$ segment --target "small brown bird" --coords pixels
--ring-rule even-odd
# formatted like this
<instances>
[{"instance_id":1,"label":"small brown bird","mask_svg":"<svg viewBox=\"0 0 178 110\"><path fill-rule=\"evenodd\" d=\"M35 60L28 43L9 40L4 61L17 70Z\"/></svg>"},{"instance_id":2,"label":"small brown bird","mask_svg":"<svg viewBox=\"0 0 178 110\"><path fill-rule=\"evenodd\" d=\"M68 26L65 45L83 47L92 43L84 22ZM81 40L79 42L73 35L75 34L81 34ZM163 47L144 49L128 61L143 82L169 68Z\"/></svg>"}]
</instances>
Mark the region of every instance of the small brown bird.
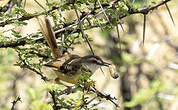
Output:
<instances>
[{"instance_id":1,"label":"small brown bird","mask_svg":"<svg viewBox=\"0 0 178 110\"><path fill-rule=\"evenodd\" d=\"M102 66L107 66L108 68L110 64L103 61L100 57L92 55L89 55L82 57L75 55L70 55L70 58L66 60L63 64L58 64L61 62L61 58L55 59L44 65L50 67L52 67L53 68L55 72L58 77L57 80L59 81L61 80L69 83L73 83L73 84L77 83L79 77L83 72L84 71L92 73L90 74L92 75L96 70Z\"/></svg>"},{"instance_id":2,"label":"small brown bird","mask_svg":"<svg viewBox=\"0 0 178 110\"><path fill-rule=\"evenodd\" d=\"M82 57L81 57L77 55L61 55L56 42L56 38L49 20L45 16L44 20L38 19L38 21L40 25L41 30L46 39L48 44L51 49L54 59L46 64L44 65L46 66L54 69L55 72L57 76L56 81L60 82L61 80L66 82L74 84L77 83L78 79L81 74L83 74L83 70L91 73L91 75L99 68L102 66L106 66L109 67L111 76L115 79L118 78L118 74L116 74L115 70L111 69L114 67L110 64L105 62L98 56L93 55L89 55Z\"/></svg>"}]
</instances>

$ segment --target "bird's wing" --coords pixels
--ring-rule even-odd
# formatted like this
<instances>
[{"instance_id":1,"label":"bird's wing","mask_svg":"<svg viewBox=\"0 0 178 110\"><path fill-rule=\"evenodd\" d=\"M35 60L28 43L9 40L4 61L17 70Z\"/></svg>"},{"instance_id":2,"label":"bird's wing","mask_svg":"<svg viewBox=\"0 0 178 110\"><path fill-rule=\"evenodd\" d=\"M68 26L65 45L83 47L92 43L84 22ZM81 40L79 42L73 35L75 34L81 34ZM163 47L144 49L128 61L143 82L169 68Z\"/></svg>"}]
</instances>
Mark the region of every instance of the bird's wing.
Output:
<instances>
[{"instance_id":1,"label":"bird's wing","mask_svg":"<svg viewBox=\"0 0 178 110\"><path fill-rule=\"evenodd\" d=\"M78 71L81 67L81 62L80 61L81 59L82 58L76 55L72 55L69 59L65 61L61 67L59 68L59 72L60 71L65 74L68 74L73 75L77 74Z\"/></svg>"},{"instance_id":2,"label":"bird's wing","mask_svg":"<svg viewBox=\"0 0 178 110\"><path fill-rule=\"evenodd\" d=\"M54 59L43 66L52 67L53 67L53 68L61 73L65 74L74 75L75 75L80 68L81 66L81 62L80 64L81 57L77 55L64 55L64 56L57 59Z\"/></svg>"},{"instance_id":3,"label":"bird's wing","mask_svg":"<svg viewBox=\"0 0 178 110\"><path fill-rule=\"evenodd\" d=\"M52 60L45 64L43 65L48 67L52 67L57 70L59 69L57 68L60 68L64 63L65 62L71 57L68 55L63 55L62 57L55 59Z\"/></svg>"}]
</instances>

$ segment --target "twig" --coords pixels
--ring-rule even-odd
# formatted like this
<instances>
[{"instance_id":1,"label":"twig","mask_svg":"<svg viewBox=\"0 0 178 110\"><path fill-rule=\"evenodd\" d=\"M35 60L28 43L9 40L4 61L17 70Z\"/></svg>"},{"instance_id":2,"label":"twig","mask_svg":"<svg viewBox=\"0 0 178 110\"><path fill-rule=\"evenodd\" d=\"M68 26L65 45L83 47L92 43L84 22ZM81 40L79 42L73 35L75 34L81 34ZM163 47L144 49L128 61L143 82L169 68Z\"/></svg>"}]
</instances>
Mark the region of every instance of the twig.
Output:
<instances>
[{"instance_id":1,"label":"twig","mask_svg":"<svg viewBox=\"0 0 178 110\"><path fill-rule=\"evenodd\" d=\"M63 55L64 45L64 34L62 34L61 44L60 51L60 55L62 56Z\"/></svg>"},{"instance_id":2,"label":"twig","mask_svg":"<svg viewBox=\"0 0 178 110\"><path fill-rule=\"evenodd\" d=\"M95 97L93 98L86 103L87 105L96 99L98 97Z\"/></svg>"},{"instance_id":3,"label":"twig","mask_svg":"<svg viewBox=\"0 0 178 110\"><path fill-rule=\"evenodd\" d=\"M79 23L73 25L77 25L77 27L69 34L67 36L64 41L66 41L70 35L76 32L77 32L81 31L79 29L78 31ZM87 20L87 18L90 13L88 13L83 17L79 17L82 18L81 21L82 23L86 18ZM55 32L56 34L60 31L59 30ZM67 31L67 28L64 30Z\"/></svg>"},{"instance_id":4,"label":"twig","mask_svg":"<svg viewBox=\"0 0 178 110\"><path fill-rule=\"evenodd\" d=\"M18 101L21 101L21 99L18 95L17 99L12 102L12 105L11 110L15 110L15 106Z\"/></svg>"},{"instance_id":5,"label":"twig","mask_svg":"<svg viewBox=\"0 0 178 110\"><path fill-rule=\"evenodd\" d=\"M57 95L56 97L56 92L53 90L48 92L50 93L50 94L52 98L53 104L53 110L59 110L63 108L68 109L74 108L75 106L71 104L70 106L68 105L61 105L63 106L57 105L56 99ZM58 95L69 94L68 89L68 88L64 90L59 93Z\"/></svg>"},{"instance_id":6,"label":"twig","mask_svg":"<svg viewBox=\"0 0 178 110\"><path fill-rule=\"evenodd\" d=\"M14 6L15 5L13 1L14 0L9 0L7 4L2 7L0 7L0 12L4 12L4 13Z\"/></svg>"},{"instance_id":7,"label":"twig","mask_svg":"<svg viewBox=\"0 0 178 110\"><path fill-rule=\"evenodd\" d=\"M74 9L77 16L77 17L79 24L78 24L80 28L82 35L82 36L86 41L93 55L94 55L94 52L88 39L85 33L84 32L83 28L82 27L82 23L79 17L79 15L77 11L77 9L74 3L73 5Z\"/></svg>"},{"instance_id":8,"label":"twig","mask_svg":"<svg viewBox=\"0 0 178 110\"><path fill-rule=\"evenodd\" d=\"M134 12L133 15L135 13L139 13L146 14L151 11L160 6L172 0L166 0L159 2L159 3L152 6L148 7L141 8Z\"/></svg>"},{"instance_id":9,"label":"twig","mask_svg":"<svg viewBox=\"0 0 178 110\"><path fill-rule=\"evenodd\" d=\"M99 5L101 8L104 14L104 15L109 23L111 24L109 19L106 13L101 4L100 0L98 0Z\"/></svg>"},{"instance_id":10,"label":"twig","mask_svg":"<svg viewBox=\"0 0 178 110\"><path fill-rule=\"evenodd\" d=\"M109 95L106 95L97 90L94 86L93 89L90 90L97 94L97 96L105 99L110 101L111 102L117 107L119 107L119 105L115 102L112 100L117 100L114 96L114 98Z\"/></svg>"},{"instance_id":11,"label":"twig","mask_svg":"<svg viewBox=\"0 0 178 110\"><path fill-rule=\"evenodd\" d=\"M17 95L17 81L24 78L26 74L25 73L21 74L16 73L15 75L15 79L13 79L13 82L11 86L12 92L14 97L18 96Z\"/></svg>"},{"instance_id":12,"label":"twig","mask_svg":"<svg viewBox=\"0 0 178 110\"><path fill-rule=\"evenodd\" d=\"M46 76L44 76L39 72L38 71L27 64L25 63L23 66L23 67L28 69L36 73L36 74L40 75L41 79L45 81L49 81Z\"/></svg>"},{"instance_id":13,"label":"twig","mask_svg":"<svg viewBox=\"0 0 178 110\"><path fill-rule=\"evenodd\" d=\"M51 94L53 102L53 110L59 110L57 108L56 95L55 91L53 90L54 91L49 91L50 95Z\"/></svg>"},{"instance_id":14,"label":"twig","mask_svg":"<svg viewBox=\"0 0 178 110\"><path fill-rule=\"evenodd\" d=\"M165 4L166 8L168 12L173 24L175 25L175 23L173 17L169 8L166 2Z\"/></svg>"},{"instance_id":15,"label":"twig","mask_svg":"<svg viewBox=\"0 0 178 110\"><path fill-rule=\"evenodd\" d=\"M54 6L53 8L47 11L44 11L39 13L35 13L32 15L26 16L22 16L18 18L13 18L0 22L0 27L4 27L5 25L10 24L14 21L19 20L17 21L22 21L29 20L35 17L42 15L47 14L53 11L54 10L58 9L60 7L56 7Z\"/></svg>"},{"instance_id":16,"label":"twig","mask_svg":"<svg viewBox=\"0 0 178 110\"><path fill-rule=\"evenodd\" d=\"M88 109L92 109L92 108L97 106L98 105L102 103L102 101L100 99L99 102L94 104L92 104L92 106Z\"/></svg>"},{"instance_id":17,"label":"twig","mask_svg":"<svg viewBox=\"0 0 178 110\"><path fill-rule=\"evenodd\" d=\"M123 25L121 24L123 23L119 23L120 26L123 32L125 32L124 29ZM119 18L118 20L120 21Z\"/></svg>"},{"instance_id":18,"label":"twig","mask_svg":"<svg viewBox=\"0 0 178 110\"><path fill-rule=\"evenodd\" d=\"M42 9L47 10L36 0L34 0Z\"/></svg>"},{"instance_id":19,"label":"twig","mask_svg":"<svg viewBox=\"0 0 178 110\"><path fill-rule=\"evenodd\" d=\"M41 76L41 79L46 82L47 81L49 81L49 79L47 79L47 77L42 74L35 69L30 66L26 63L24 59L23 60L20 54L18 54L19 59L23 62L23 68L26 68L32 71Z\"/></svg>"},{"instance_id":20,"label":"twig","mask_svg":"<svg viewBox=\"0 0 178 110\"><path fill-rule=\"evenodd\" d=\"M100 27L102 32L104 32L104 30L101 24L97 18L95 16L95 18L97 21L99 25L99 27Z\"/></svg>"},{"instance_id":21,"label":"twig","mask_svg":"<svg viewBox=\"0 0 178 110\"><path fill-rule=\"evenodd\" d=\"M119 30L118 25L116 25L116 29L119 42L120 50L119 48L121 54L122 51L121 44L121 40Z\"/></svg>"}]
</instances>

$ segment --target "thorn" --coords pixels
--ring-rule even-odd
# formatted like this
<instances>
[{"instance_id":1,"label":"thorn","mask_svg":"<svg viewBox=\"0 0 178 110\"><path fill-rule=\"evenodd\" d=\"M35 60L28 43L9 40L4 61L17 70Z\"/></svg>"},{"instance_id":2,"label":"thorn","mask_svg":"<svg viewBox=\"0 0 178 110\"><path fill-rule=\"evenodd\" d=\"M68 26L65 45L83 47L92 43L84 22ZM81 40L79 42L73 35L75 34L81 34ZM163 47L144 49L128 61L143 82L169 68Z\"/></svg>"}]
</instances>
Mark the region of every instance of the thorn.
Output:
<instances>
[{"instance_id":1,"label":"thorn","mask_svg":"<svg viewBox=\"0 0 178 110\"><path fill-rule=\"evenodd\" d=\"M143 45L144 47L145 35L146 23L146 14L144 14L144 18L143 29Z\"/></svg>"},{"instance_id":2,"label":"thorn","mask_svg":"<svg viewBox=\"0 0 178 110\"><path fill-rule=\"evenodd\" d=\"M172 21L172 22L175 27L175 23L173 17L169 8L166 2L165 4L166 8Z\"/></svg>"}]
</instances>

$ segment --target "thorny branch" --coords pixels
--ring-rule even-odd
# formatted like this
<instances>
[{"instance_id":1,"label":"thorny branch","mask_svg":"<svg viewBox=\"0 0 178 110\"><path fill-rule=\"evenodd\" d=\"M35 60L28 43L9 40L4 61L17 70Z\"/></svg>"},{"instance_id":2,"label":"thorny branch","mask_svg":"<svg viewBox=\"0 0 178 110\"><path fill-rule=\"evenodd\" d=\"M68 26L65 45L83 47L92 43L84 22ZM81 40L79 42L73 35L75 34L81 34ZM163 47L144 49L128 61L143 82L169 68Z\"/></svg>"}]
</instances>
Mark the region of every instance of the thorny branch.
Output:
<instances>
[{"instance_id":1,"label":"thorny branch","mask_svg":"<svg viewBox=\"0 0 178 110\"><path fill-rule=\"evenodd\" d=\"M95 96L97 97L92 98L91 100L87 101L84 100L82 104L81 103L80 107L83 107L87 105L93 101L97 98L100 98L108 100L112 103L117 107L119 107L119 105L114 101L118 100L114 97L110 97L112 96L109 94L104 94L98 90L94 87L90 87L92 88L87 90L88 92L92 92L97 95ZM61 108L59 109L64 108L70 109L75 107L75 105L71 104L73 105L67 106L60 106L57 104L55 96L56 96L56 92L55 91L51 91L48 93L50 93L52 97L53 103L54 104L53 107L54 110L59 110L57 109ZM73 93L73 90L76 88L72 88L72 91L70 91L70 93L68 88L62 91L59 91L61 92L57 94L60 96L65 94L70 95L68 94ZM101 103L102 103L101 99L97 104L92 105L92 107L93 107ZM77 86L77 88L85 89L82 87L82 86Z\"/></svg>"},{"instance_id":2,"label":"thorny branch","mask_svg":"<svg viewBox=\"0 0 178 110\"><path fill-rule=\"evenodd\" d=\"M27 64L25 63L23 66L23 67L28 69L34 72L40 76L42 77L40 78L44 81L49 81L46 76L45 76L39 72L38 71Z\"/></svg>"},{"instance_id":3,"label":"thorny branch","mask_svg":"<svg viewBox=\"0 0 178 110\"><path fill-rule=\"evenodd\" d=\"M58 9L60 7L53 7L53 8L47 11L48 12L44 11L39 13L36 13L32 15L19 17L20 18L14 18L10 19L0 22L0 26L3 27L8 24L12 23L14 21L19 20L17 21L22 21L29 20L35 17L49 13L53 11L54 10Z\"/></svg>"},{"instance_id":4,"label":"thorny branch","mask_svg":"<svg viewBox=\"0 0 178 110\"><path fill-rule=\"evenodd\" d=\"M163 5L168 2L172 0L164 0L166 1L161 1L161 2L156 4L152 6L139 9L133 13L131 14L138 13L147 14L151 11L159 7L159 6Z\"/></svg>"},{"instance_id":5,"label":"thorny branch","mask_svg":"<svg viewBox=\"0 0 178 110\"><path fill-rule=\"evenodd\" d=\"M16 97L18 98L12 102L12 105L11 110L15 110L15 106L18 101L21 101L21 98L20 97Z\"/></svg>"},{"instance_id":6,"label":"thorny branch","mask_svg":"<svg viewBox=\"0 0 178 110\"><path fill-rule=\"evenodd\" d=\"M20 53L19 56L18 54L19 58L23 63L22 67L25 68L26 68L34 72L40 76L43 81L49 81L49 79L41 73L35 69L31 67L31 66L27 64L25 60L21 58L21 57Z\"/></svg>"},{"instance_id":7,"label":"thorny branch","mask_svg":"<svg viewBox=\"0 0 178 110\"><path fill-rule=\"evenodd\" d=\"M83 28L82 27L82 23L79 17L79 15L77 11L77 9L74 3L73 6L75 10L75 12L77 16L79 24L78 24L81 32L82 34L82 36L86 41L89 46L90 49L93 55L94 55L94 52L88 39L85 33L84 32Z\"/></svg>"},{"instance_id":8,"label":"thorny branch","mask_svg":"<svg viewBox=\"0 0 178 110\"><path fill-rule=\"evenodd\" d=\"M162 1L152 6L148 7L141 8L136 10L130 9L129 8L128 14L124 14L118 17L118 20L120 20L130 15L137 14L147 14L151 11L168 2L172 0L164 0L166 1ZM55 34L59 34L59 33L63 34L67 32L69 33L73 32L72 33L80 32L82 30L78 29L74 30L76 31L72 30L71 32L71 27L77 26L75 25L79 23L74 22L67 24L65 24L63 28L56 31ZM26 40L27 39L21 39L20 41L16 40L18 41L9 42L4 44L3 42L0 42L0 48L14 47L24 45L27 43ZM10 22L11 21L16 20L23 21L28 20L37 16L52 12L53 11L59 8L60 7L53 7L53 8L47 11L48 12L43 12L37 13L32 16L23 16L18 18L14 18L10 19ZM86 20L87 16L92 15L98 15L98 13L96 13L96 9L98 9L101 7L99 6L100 7L95 7L94 10L89 11L91 12L83 12L83 13L79 18L78 22L82 20L84 17ZM9 20L4 21L0 22L0 26L2 27L10 23L9 21L8 23ZM113 8L109 5L105 4L101 4L103 8L109 8L107 9ZM39 38L34 41L40 41L45 39L42 37ZM110 22L107 22L101 25L107 24ZM116 3L118 2L114 2L112 3ZM94 26L92 27L96 27L98 26Z\"/></svg>"},{"instance_id":9,"label":"thorny branch","mask_svg":"<svg viewBox=\"0 0 178 110\"><path fill-rule=\"evenodd\" d=\"M119 107L119 105L115 102L114 101L114 100L118 100L114 97L114 98L109 95L106 95L97 90L94 86L93 89L91 91L95 92L97 95L97 96L105 99L110 101L111 102L117 107Z\"/></svg>"}]
</instances>

